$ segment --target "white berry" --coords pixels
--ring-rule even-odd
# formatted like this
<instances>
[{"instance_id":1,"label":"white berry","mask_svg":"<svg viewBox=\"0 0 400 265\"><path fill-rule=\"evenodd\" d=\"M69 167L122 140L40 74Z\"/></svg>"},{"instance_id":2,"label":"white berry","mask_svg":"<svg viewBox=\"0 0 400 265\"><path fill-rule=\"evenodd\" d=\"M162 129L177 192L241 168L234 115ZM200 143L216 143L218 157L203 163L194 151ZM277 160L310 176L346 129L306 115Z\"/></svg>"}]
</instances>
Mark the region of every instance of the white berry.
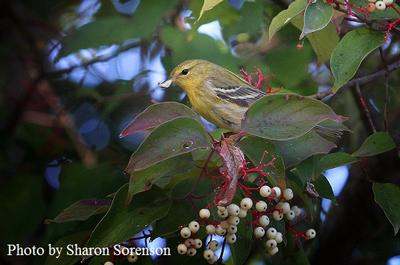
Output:
<instances>
[{"instance_id":1,"label":"white berry","mask_svg":"<svg viewBox=\"0 0 400 265\"><path fill-rule=\"evenodd\" d=\"M276 247L277 245L277 241L274 239L270 239L266 241L266 247L271 249Z\"/></svg>"},{"instance_id":2,"label":"white berry","mask_svg":"<svg viewBox=\"0 0 400 265\"><path fill-rule=\"evenodd\" d=\"M307 230L305 236L306 234L307 239L311 239L315 238L316 234L316 231L313 229L309 229Z\"/></svg>"},{"instance_id":3,"label":"white berry","mask_svg":"<svg viewBox=\"0 0 400 265\"><path fill-rule=\"evenodd\" d=\"M203 219L208 219L210 216L211 215L209 209L201 209L199 212L199 217Z\"/></svg>"},{"instance_id":4,"label":"white berry","mask_svg":"<svg viewBox=\"0 0 400 265\"><path fill-rule=\"evenodd\" d=\"M269 225L270 221L269 217L265 215L263 215L259 217L258 221L260 225L261 226L265 228L265 227Z\"/></svg>"},{"instance_id":5,"label":"white berry","mask_svg":"<svg viewBox=\"0 0 400 265\"><path fill-rule=\"evenodd\" d=\"M182 255L186 254L187 252L187 246L184 244L179 244L177 247L177 252Z\"/></svg>"},{"instance_id":6,"label":"white berry","mask_svg":"<svg viewBox=\"0 0 400 265\"><path fill-rule=\"evenodd\" d=\"M223 229L227 229L230 225L231 224L227 221L229 220L225 220L223 221L219 224Z\"/></svg>"},{"instance_id":7,"label":"white berry","mask_svg":"<svg viewBox=\"0 0 400 265\"><path fill-rule=\"evenodd\" d=\"M203 256L206 260L210 260L213 259L214 255L214 252L211 250L206 250L203 252Z\"/></svg>"},{"instance_id":8,"label":"white berry","mask_svg":"<svg viewBox=\"0 0 400 265\"><path fill-rule=\"evenodd\" d=\"M281 195L281 189L278 187L273 187L272 190L274 191L275 197L275 198L279 198Z\"/></svg>"},{"instance_id":9,"label":"white berry","mask_svg":"<svg viewBox=\"0 0 400 265\"><path fill-rule=\"evenodd\" d=\"M238 216L230 216L228 219L229 224L234 225L238 225L240 222L240 220Z\"/></svg>"},{"instance_id":10,"label":"white berry","mask_svg":"<svg viewBox=\"0 0 400 265\"><path fill-rule=\"evenodd\" d=\"M386 8L386 4L382 1L378 1L375 3L376 9L381 10L385 10Z\"/></svg>"},{"instance_id":11,"label":"white berry","mask_svg":"<svg viewBox=\"0 0 400 265\"><path fill-rule=\"evenodd\" d=\"M191 235L191 230L187 227L185 227L180 230L180 234L182 238L189 238Z\"/></svg>"},{"instance_id":12,"label":"white berry","mask_svg":"<svg viewBox=\"0 0 400 265\"><path fill-rule=\"evenodd\" d=\"M265 231L264 228L260 227L256 227L254 230L254 235L257 239L261 238L265 235Z\"/></svg>"},{"instance_id":13,"label":"white berry","mask_svg":"<svg viewBox=\"0 0 400 265\"><path fill-rule=\"evenodd\" d=\"M135 254L131 254L133 255L129 255L128 254L127 259L129 263L134 263L138 260L138 256Z\"/></svg>"},{"instance_id":14,"label":"white berry","mask_svg":"<svg viewBox=\"0 0 400 265\"><path fill-rule=\"evenodd\" d=\"M291 200L294 196L292 189L288 188L284 190L283 193L283 198L286 200Z\"/></svg>"},{"instance_id":15,"label":"white berry","mask_svg":"<svg viewBox=\"0 0 400 265\"><path fill-rule=\"evenodd\" d=\"M272 218L273 216L274 220L279 221L283 219L283 214L282 212L278 210L274 210L272 214Z\"/></svg>"},{"instance_id":16,"label":"white berry","mask_svg":"<svg viewBox=\"0 0 400 265\"><path fill-rule=\"evenodd\" d=\"M276 206L276 208L282 210L282 214L283 212L284 214L289 212L291 208L290 209L290 204L287 202L279 202Z\"/></svg>"},{"instance_id":17,"label":"white berry","mask_svg":"<svg viewBox=\"0 0 400 265\"><path fill-rule=\"evenodd\" d=\"M215 233L221 236L224 236L226 234L226 230L219 225L218 225L215 232L217 232Z\"/></svg>"},{"instance_id":18,"label":"white berry","mask_svg":"<svg viewBox=\"0 0 400 265\"><path fill-rule=\"evenodd\" d=\"M294 210L295 215L298 216L300 215L302 211L301 210L298 206L294 205L296 206L292 206L291 209L293 212Z\"/></svg>"},{"instance_id":19,"label":"white berry","mask_svg":"<svg viewBox=\"0 0 400 265\"><path fill-rule=\"evenodd\" d=\"M217 250L219 246L219 242L215 240L212 240L209 244L209 248L214 251Z\"/></svg>"},{"instance_id":20,"label":"white berry","mask_svg":"<svg viewBox=\"0 0 400 265\"><path fill-rule=\"evenodd\" d=\"M227 242L227 243L232 244L234 244L236 242L237 238L235 234L228 234L226 238Z\"/></svg>"},{"instance_id":21,"label":"white berry","mask_svg":"<svg viewBox=\"0 0 400 265\"><path fill-rule=\"evenodd\" d=\"M234 204L230 204L227 208L228 214L232 216L238 216L240 211L240 207L238 205Z\"/></svg>"},{"instance_id":22,"label":"white berry","mask_svg":"<svg viewBox=\"0 0 400 265\"><path fill-rule=\"evenodd\" d=\"M278 244L279 244L283 242L283 234L279 232L277 232L275 239Z\"/></svg>"},{"instance_id":23,"label":"white berry","mask_svg":"<svg viewBox=\"0 0 400 265\"><path fill-rule=\"evenodd\" d=\"M277 234L278 233L276 229L272 227L270 227L269 229L268 227L266 234L268 239L275 239L275 238Z\"/></svg>"},{"instance_id":24,"label":"white berry","mask_svg":"<svg viewBox=\"0 0 400 265\"><path fill-rule=\"evenodd\" d=\"M268 249L267 248L267 253L271 256L272 256L278 253L279 250L278 247L274 247L276 248Z\"/></svg>"},{"instance_id":25,"label":"white berry","mask_svg":"<svg viewBox=\"0 0 400 265\"><path fill-rule=\"evenodd\" d=\"M272 191L270 187L266 185L265 185L261 187L259 191L260 195L263 197L269 197L271 195Z\"/></svg>"},{"instance_id":26,"label":"white berry","mask_svg":"<svg viewBox=\"0 0 400 265\"><path fill-rule=\"evenodd\" d=\"M393 4L394 1L392 0L382 0L385 4L387 6Z\"/></svg>"},{"instance_id":27,"label":"white berry","mask_svg":"<svg viewBox=\"0 0 400 265\"><path fill-rule=\"evenodd\" d=\"M114 265L114 263L110 261L107 261L103 264L106 265Z\"/></svg>"},{"instance_id":28,"label":"white berry","mask_svg":"<svg viewBox=\"0 0 400 265\"><path fill-rule=\"evenodd\" d=\"M292 210L289 211L289 212L285 214L285 218L290 221L294 219L296 216L294 211Z\"/></svg>"},{"instance_id":29,"label":"white berry","mask_svg":"<svg viewBox=\"0 0 400 265\"><path fill-rule=\"evenodd\" d=\"M200 227L199 223L197 221L193 221L189 223L189 228L192 233L197 233Z\"/></svg>"},{"instance_id":30,"label":"white berry","mask_svg":"<svg viewBox=\"0 0 400 265\"><path fill-rule=\"evenodd\" d=\"M243 198L240 203L240 207L245 210L247 210L251 209L252 205L253 207L253 202L251 198L245 197L247 198Z\"/></svg>"},{"instance_id":31,"label":"white berry","mask_svg":"<svg viewBox=\"0 0 400 265\"><path fill-rule=\"evenodd\" d=\"M247 215L247 210L241 208L238 216L241 218L245 218Z\"/></svg>"},{"instance_id":32,"label":"white berry","mask_svg":"<svg viewBox=\"0 0 400 265\"><path fill-rule=\"evenodd\" d=\"M256 210L259 212L264 212L266 211L268 206L266 202L264 201L258 201L256 204Z\"/></svg>"},{"instance_id":33,"label":"white berry","mask_svg":"<svg viewBox=\"0 0 400 265\"><path fill-rule=\"evenodd\" d=\"M194 241L194 245L196 249L198 249L202 247L202 240L200 239L195 239Z\"/></svg>"},{"instance_id":34,"label":"white berry","mask_svg":"<svg viewBox=\"0 0 400 265\"><path fill-rule=\"evenodd\" d=\"M229 215L227 210L226 209L224 210L218 210L217 212L218 216L222 217L220 218L225 218L229 216L227 215Z\"/></svg>"},{"instance_id":35,"label":"white berry","mask_svg":"<svg viewBox=\"0 0 400 265\"><path fill-rule=\"evenodd\" d=\"M189 250L188 248L187 254L188 256L192 256L196 255L197 251L195 248L190 248Z\"/></svg>"},{"instance_id":36,"label":"white berry","mask_svg":"<svg viewBox=\"0 0 400 265\"><path fill-rule=\"evenodd\" d=\"M206 233L210 235L210 234L214 234L216 229L215 230L215 226L210 224L206 226Z\"/></svg>"},{"instance_id":37,"label":"white berry","mask_svg":"<svg viewBox=\"0 0 400 265\"><path fill-rule=\"evenodd\" d=\"M227 230L228 234L235 234L237 231L237 226L235 225L230 225Z\"/></svg>"}]
</instances>

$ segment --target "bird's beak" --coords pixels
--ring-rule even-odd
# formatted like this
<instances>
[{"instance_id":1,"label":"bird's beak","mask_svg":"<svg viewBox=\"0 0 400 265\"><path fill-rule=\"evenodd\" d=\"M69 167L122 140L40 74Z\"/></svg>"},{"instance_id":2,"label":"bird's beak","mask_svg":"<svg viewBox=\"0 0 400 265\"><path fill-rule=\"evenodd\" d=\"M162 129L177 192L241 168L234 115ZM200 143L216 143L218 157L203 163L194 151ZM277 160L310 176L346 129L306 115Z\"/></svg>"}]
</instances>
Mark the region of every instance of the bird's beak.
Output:
<instances>
[{"instance_id":1,"label":"bird's beak","mask_svg":"<svg viewBox=\"0 0 400 265\"><path fill-rule=\"evenodd\" d=\"M159 82L159 85L160 87L165 89L166 88L170 87L173 81L172 78L170 79L168 79L162 82Z\"/></svg>"}]
</instances>

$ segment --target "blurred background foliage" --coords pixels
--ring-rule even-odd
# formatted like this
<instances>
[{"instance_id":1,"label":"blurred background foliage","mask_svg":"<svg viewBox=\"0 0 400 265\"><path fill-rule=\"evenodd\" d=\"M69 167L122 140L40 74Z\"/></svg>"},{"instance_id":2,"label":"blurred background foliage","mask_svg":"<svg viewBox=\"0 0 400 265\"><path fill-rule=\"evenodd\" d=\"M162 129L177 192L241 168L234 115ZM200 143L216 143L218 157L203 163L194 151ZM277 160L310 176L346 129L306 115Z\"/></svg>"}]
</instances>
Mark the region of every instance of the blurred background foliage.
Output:
<instances>
[{"instance_id":1,"label":"blurred background foliage","mask_svg":"<svg viewBox=\"0 0 400 265\"><path fill-rule=\"evenodd\" d=\"M0 1L0 50L1 62L0 69L1 101L0 202L2 213L0 228L2 251L1 264L43 264L45 257L27 258L12 258L4 256L4 244L13 242L25 245L55 243L60 237L90 229L98 220L98 216L90 218L90 222L44 225L45 219L55 217L61 210L80 199L104 197L116 191L129 178L122 173L131 154L144 138L145 134L138 133L119 140L118 135L127 122L153 102L170 101L187 102L184 94L176 87L165 91L158 88L157 83L165 79L169 71L183 60L197 58L209 60L238 73L241 66L252 72L255 65L271 76L269 84L274 88L306 95L328 92L333 83L328 62L330 54L341 36L360 25L349 21L342 23L338 34L333 23L326 29L324 41L316 45L323 51L315 52L310 39L299 41L302 20L286 26L269 41L268 28L273 17L291 3L285 0L234 0L224 1L196 21L203 2L182 0L161 1L153 0L126 0L38 1ZM394 238L390 225L375 204L367 180L400 183L397 151L352 166L346 166L332 173L331 181L340 178L349 186L340 193L341 186L332 185L340 203L326 210L327 233L313 249L317 253L310 259L313 264L400 264L399 258L392 258L400 253L399 237ZM380 75L362 84L361 89L376 130L388 130L398 146L400 142L400 74L394 72L388 76ZM353 152L373 130L360 105L359 94L354 87L345 87L334 96L323 98L338 114L349 117L346 124L353 132L344 136L338 145L340 151ZM356 76L364 76L400 59L400 34L396 28L381 50L374 51L362 64ZM250 259L249 264L264 264L256 254ZM309 264L303 257L294 257L293 264ZM211 131L214 125L206 123Z\"/></svg>"}]
</instances>

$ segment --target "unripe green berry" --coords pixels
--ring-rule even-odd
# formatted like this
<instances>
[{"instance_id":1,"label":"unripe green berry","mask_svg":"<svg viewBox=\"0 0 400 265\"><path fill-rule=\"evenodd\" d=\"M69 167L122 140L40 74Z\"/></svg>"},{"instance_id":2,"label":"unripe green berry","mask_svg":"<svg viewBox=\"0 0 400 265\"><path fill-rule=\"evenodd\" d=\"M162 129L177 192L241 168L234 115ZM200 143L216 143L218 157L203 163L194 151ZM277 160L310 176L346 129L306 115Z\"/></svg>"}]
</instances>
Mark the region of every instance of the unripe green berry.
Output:
<instances>
[{"instance_id":1,"label":"unripe green berry","mask_svg":"<svg viewBox=\"0 0 400 265\"><path fill-rule=\"evenodd\" d=\"M221 236L224 236L226 233L226 229L223 228L219 225L218 225L215 232L217 232L215 233Z\"/></svg>"}]
</instances>

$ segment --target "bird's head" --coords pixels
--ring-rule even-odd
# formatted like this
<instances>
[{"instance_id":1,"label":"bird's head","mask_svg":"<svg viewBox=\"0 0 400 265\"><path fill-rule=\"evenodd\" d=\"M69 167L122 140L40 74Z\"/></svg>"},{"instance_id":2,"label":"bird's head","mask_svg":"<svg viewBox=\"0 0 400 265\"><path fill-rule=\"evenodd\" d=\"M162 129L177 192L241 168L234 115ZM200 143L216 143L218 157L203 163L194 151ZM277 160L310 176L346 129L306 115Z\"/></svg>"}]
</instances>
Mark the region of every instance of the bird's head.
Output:
<instances>
[{"instance_id":1,"label":"bird's head","mask_svg":"<svg viewBox=\"0 0 400 265\"><path fill-rule=\"evenodd\" d=\"M169 88L173 83L185 90L189 87L193 87L196 83L196 82L200 81L200 77L208 76L210 71L215 65L207 61L203 60L188 60L183 62L176 67L171 71L170 78L163 82L159 83L159 86L163 88Z\"/></svg>"}]
</instances>

